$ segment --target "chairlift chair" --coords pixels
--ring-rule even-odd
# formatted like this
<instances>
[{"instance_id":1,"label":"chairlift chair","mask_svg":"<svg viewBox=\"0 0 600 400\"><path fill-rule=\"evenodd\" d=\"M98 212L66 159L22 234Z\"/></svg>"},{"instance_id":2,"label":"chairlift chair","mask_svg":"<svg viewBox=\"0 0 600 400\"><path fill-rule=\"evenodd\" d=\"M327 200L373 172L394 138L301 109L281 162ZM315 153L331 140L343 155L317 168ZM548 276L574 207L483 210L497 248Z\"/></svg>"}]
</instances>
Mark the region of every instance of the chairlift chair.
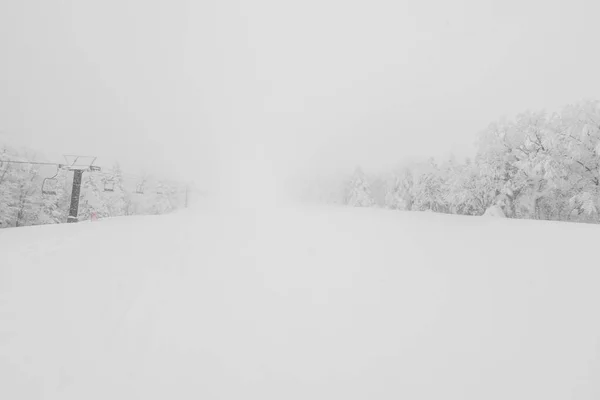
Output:
<instances>
[{"instance_id":1,"label":"chairlift chair","mask_svg":"<svg viewBox=\"0 0 600 400\"><path fill-rule=\"evenodd\" d=\"M106 180L104 183L104 191L107 192L114 192L115 184L114 180L110 179L111 180Z\"/></svg>"},{"instance_id":2,"label":"chairlift chair","mask_svg":"<svg viewBox=\"0 0 600 400\"><path fill-rule=\"evenodd\" d=\"M143 195L144 193L144 183L142 182L143 183L139 183L136 188L136 194L140 194Z\"/></svg>"},{"instance_id":3,"label":"chairlift chair","mask_svg":"<svg viewBox=\"0 0 600 400\"><path fill-rule=\"evenodd\" d=\"M44 195L53 196L57 195L57 191L58 181L57 177L59 173L60 167L59 165L59 169L58 167L56 173L54 176L47 178L44 179L42 183L42 194Z\"/></svg>"},{"instance_id":4,"label":"chairlift chair","mask_svg":"<svg viewBox=\"0 0 600 400\"><path fill-rule=\"evenodd\" d=\"M55 178L46 178L43 180L42 189L42 194L45 195L49 195L53 196L57 195L56 186L58 184L58 180Z\"/></svg>"}]
</instances>

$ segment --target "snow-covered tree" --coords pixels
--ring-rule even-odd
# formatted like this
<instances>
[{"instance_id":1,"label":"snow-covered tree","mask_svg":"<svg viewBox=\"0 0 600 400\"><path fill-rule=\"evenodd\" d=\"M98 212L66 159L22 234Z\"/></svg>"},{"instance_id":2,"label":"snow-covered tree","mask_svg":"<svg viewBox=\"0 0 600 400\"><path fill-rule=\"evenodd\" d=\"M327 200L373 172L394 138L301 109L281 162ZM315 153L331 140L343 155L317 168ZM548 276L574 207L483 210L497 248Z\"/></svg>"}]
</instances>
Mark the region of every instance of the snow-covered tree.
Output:
<instances>
[{"instance_id":1,"label":"snow-covered tree","mask_svg":"<svg viewBox=\"0 0 600 400\"><path fill-rule=\"evenodd\" d=\"M370 186L366 176L359 166L355 170L353 175L349 182L347 187L346 204L355 207L371 207L375 205L375 202L372 195Z\"/></svg>"},{"instance_id":2,"label":"snow-covered tree","mask_svg":"<svg viewBox=\"0 0 600 400\"><path fill-rule=\"evenodd\" d=\"M15 180L13 178L13 165L0 161L0 228L8 227L13 225L14 217L13 218L14 210L14 198L17 192L17 188Z\"/></svg>"},{"instance_id":3,"label":"snow-covered tree","mask_svg":"<svg viewBox=\"0 0 600 400\"><path fill-rule=\"evenodd\" d=\"M122 170L119 164L115 164L110 172L110 179L112 183L112 192L105 194L108 209L111 216L122 216L129 215L132 211L132 207L131 194L126 189L124 183L124 179Z\"/></svg>"},{"instance_id":4,"label":"snow-covered tree","mask_svg":"<svg viewBox=\"0 0 600 400\"><path fill-rule=\"evenodd\" d=\"M452 213L468 215L482 215L488 207L494 203L495 197L494 192L490 193L486 188L485 179L480 172L480 168L469 159L467 159L464 165L456 165L452 170L445 182L446 190L445 199Z\"/></svg>"},{"instance_id":5,"label":"snow-covered tree","mask_svg":"<svg viewBox=\"0 0 600 400\"><path fill-rule=\"evenodd\" d=\"M41 182L38 167L30 164L22 164L8 163L8 160L19 161L27 161L27 157L35 158L35 153L19 151L5 145L0 152L0 160L2 160L0 170L0 227L16 227L29 225L38 223L37 216L41 202L40 195Z\"/></svg>"},{"instance_id":6,"label":"snow-covered tree","mask_svg":"<svg viewBox=\"0 0 600 400\"><path fill-rule=\"evenodd\" d=\"M385 205L387 208L401 210L411 210L414 202L414 181L413 174L410 168L405 167L391 175L387 182L385 200Z\"/></svg>"},{"instance_id":7,"label":"snow-covered tree","mask_svg":"<svg viewBox=\"0 0 600 400\"><path fill-rule=\"evenodd\" d=\"M105 218L111 216L108 204L107 199L104 195L104 185L102 181L103 177L98 174L89 172L83 174L79 212L79 220L89 220L94 212L98 218Z\"/></svg>"},{"instance_id":8,"label":"snow-covered tree","mask_svg":"<svg viewBox=\"0 0 600 400\"><path fill-rule=\"evenodd\" d=\"M412 210L421 211L425 211L429 210L437 212L448 212L448 206L445 198L443 174L439 169L434 160L430 159L427 163L419 166L419 171L416 177L413 191L414 195L414 201Z\"/></svg>"},{"instance_id":9,"label":"snow-covered tree","mask_svg":"<svg viewBox=\"0 0 600 400\"><path fill-rule=\"evenodd\" d=\"M19 169L23 172L16 177L16 199L12 204L16 212L15 223L16 227L36 224L40 200L39 193L40 188L39 183L39 176L38 169L30 165L27 165Z\"/></svg>"},{"instance_id":10,"label":"snow-covered tree","mask_svg":"<svg viewBox=\"0 0 600 400\"><path fill-rule=\"evenodd\" d=\"M571 210L569 214L577 220L585 219L590 221L597 222L600 197L600 101L584 101L564 108L560 116L560 123L556 143L556 159L564 169L562 189L568 192L568 203Z\"/></svg>"}]
</instances>

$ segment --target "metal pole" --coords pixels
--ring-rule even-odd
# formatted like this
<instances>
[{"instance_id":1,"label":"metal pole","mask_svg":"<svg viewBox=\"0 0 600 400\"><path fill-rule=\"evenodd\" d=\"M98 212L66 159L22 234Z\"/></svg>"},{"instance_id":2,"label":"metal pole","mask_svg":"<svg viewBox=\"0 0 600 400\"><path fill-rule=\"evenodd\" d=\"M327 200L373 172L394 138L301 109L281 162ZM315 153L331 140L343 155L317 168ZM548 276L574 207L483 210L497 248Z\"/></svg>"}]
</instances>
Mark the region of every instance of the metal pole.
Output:
<instances>
[{"instance_id":1,"label":"metal pole","mask_svg":"<svg viewBox=\"0 0 600 400\"><path fill-rule=\"evenodd\" d=\"M81 189L82 179L84 170L75 170L74 174L71 198L70 209L69 215L67 221L69 223L74 223L78 222L78 212L79 204Z\"/></svg>"}]
</instances>

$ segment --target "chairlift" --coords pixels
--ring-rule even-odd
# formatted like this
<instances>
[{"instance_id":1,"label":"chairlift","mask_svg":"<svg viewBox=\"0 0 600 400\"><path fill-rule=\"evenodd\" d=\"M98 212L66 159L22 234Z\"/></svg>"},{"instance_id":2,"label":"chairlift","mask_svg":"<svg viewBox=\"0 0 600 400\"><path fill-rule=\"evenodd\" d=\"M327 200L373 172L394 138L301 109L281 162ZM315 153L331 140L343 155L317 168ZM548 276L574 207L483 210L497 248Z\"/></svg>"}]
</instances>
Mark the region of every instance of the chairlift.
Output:
<instances>
[{"instance_id":1,"label":"chairlift","mask_svg":"<svg viewBox=\"0 0 600 400\"><path fill-rule=\"evenodd\" d=\"M144 182L142 182L138 184L136 188L136 194L144 195Z\"/></svg>"},{"instance_id":2,"label":"chairlift","mask_svg":"<svg viewBox=\"0 0 600 400\"><path fill-rule=\"evenodd\" d=\"M112 179L108 179L110 180L105 180L104 185L104 192L114 192L115 186L115 181Z\"/></svg>"},{"instance_id":3,"label":"chairlift","mask_svg":"<svg viewBox=\"0 0 600 400\"><path fill-rule=\"evenodd\" d=\"M0 160L0 172L4 173L7 172L9 167L9 163L7 161L6 163L2 160Z\"/></svg>"},{"instance_id":4,"label":"chairlift","mask_svg":"<svg viewBox=\"0 0 600 400\"><path fill-rule=\"evenodd\" d=\"M55 175L51 177L47 178L44 179L42 183L42 194L45 195L53 196L57 195L58 180L57 177L59 173L60 167L57 170Z\"/></svg>"}]
</instances>

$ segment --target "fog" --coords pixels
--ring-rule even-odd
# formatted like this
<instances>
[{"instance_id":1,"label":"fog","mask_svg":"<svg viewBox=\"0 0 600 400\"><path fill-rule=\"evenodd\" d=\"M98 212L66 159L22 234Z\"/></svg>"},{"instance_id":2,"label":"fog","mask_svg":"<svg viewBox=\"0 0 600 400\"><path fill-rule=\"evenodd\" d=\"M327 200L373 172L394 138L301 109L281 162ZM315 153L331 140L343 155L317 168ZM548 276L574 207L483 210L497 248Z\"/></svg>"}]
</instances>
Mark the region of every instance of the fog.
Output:
<instances>
[{"instance_id":1,"label":"fog","mask_svg":"<svg viewBox=\"0 0 600 400\"><path fill-rule=\"evenodd\" d=\"M129 173L147 172L194 182L235 200L270 198L286 178L302 171L328 172L360 165L376 170L407 158L472 154L477 132L499 117L531 109L553 109L583 98L598 96L600 59L595 49L600 27L594 19L600 6L593 1L479 1L369 1L307 0L300 2L261 0L144 1L140 0L70 1L48 0L9 0L0 2L0 140L18 141L54 158L66 153L93 154L105 165L118 161Z\"/></svg>"}]
</instances>

